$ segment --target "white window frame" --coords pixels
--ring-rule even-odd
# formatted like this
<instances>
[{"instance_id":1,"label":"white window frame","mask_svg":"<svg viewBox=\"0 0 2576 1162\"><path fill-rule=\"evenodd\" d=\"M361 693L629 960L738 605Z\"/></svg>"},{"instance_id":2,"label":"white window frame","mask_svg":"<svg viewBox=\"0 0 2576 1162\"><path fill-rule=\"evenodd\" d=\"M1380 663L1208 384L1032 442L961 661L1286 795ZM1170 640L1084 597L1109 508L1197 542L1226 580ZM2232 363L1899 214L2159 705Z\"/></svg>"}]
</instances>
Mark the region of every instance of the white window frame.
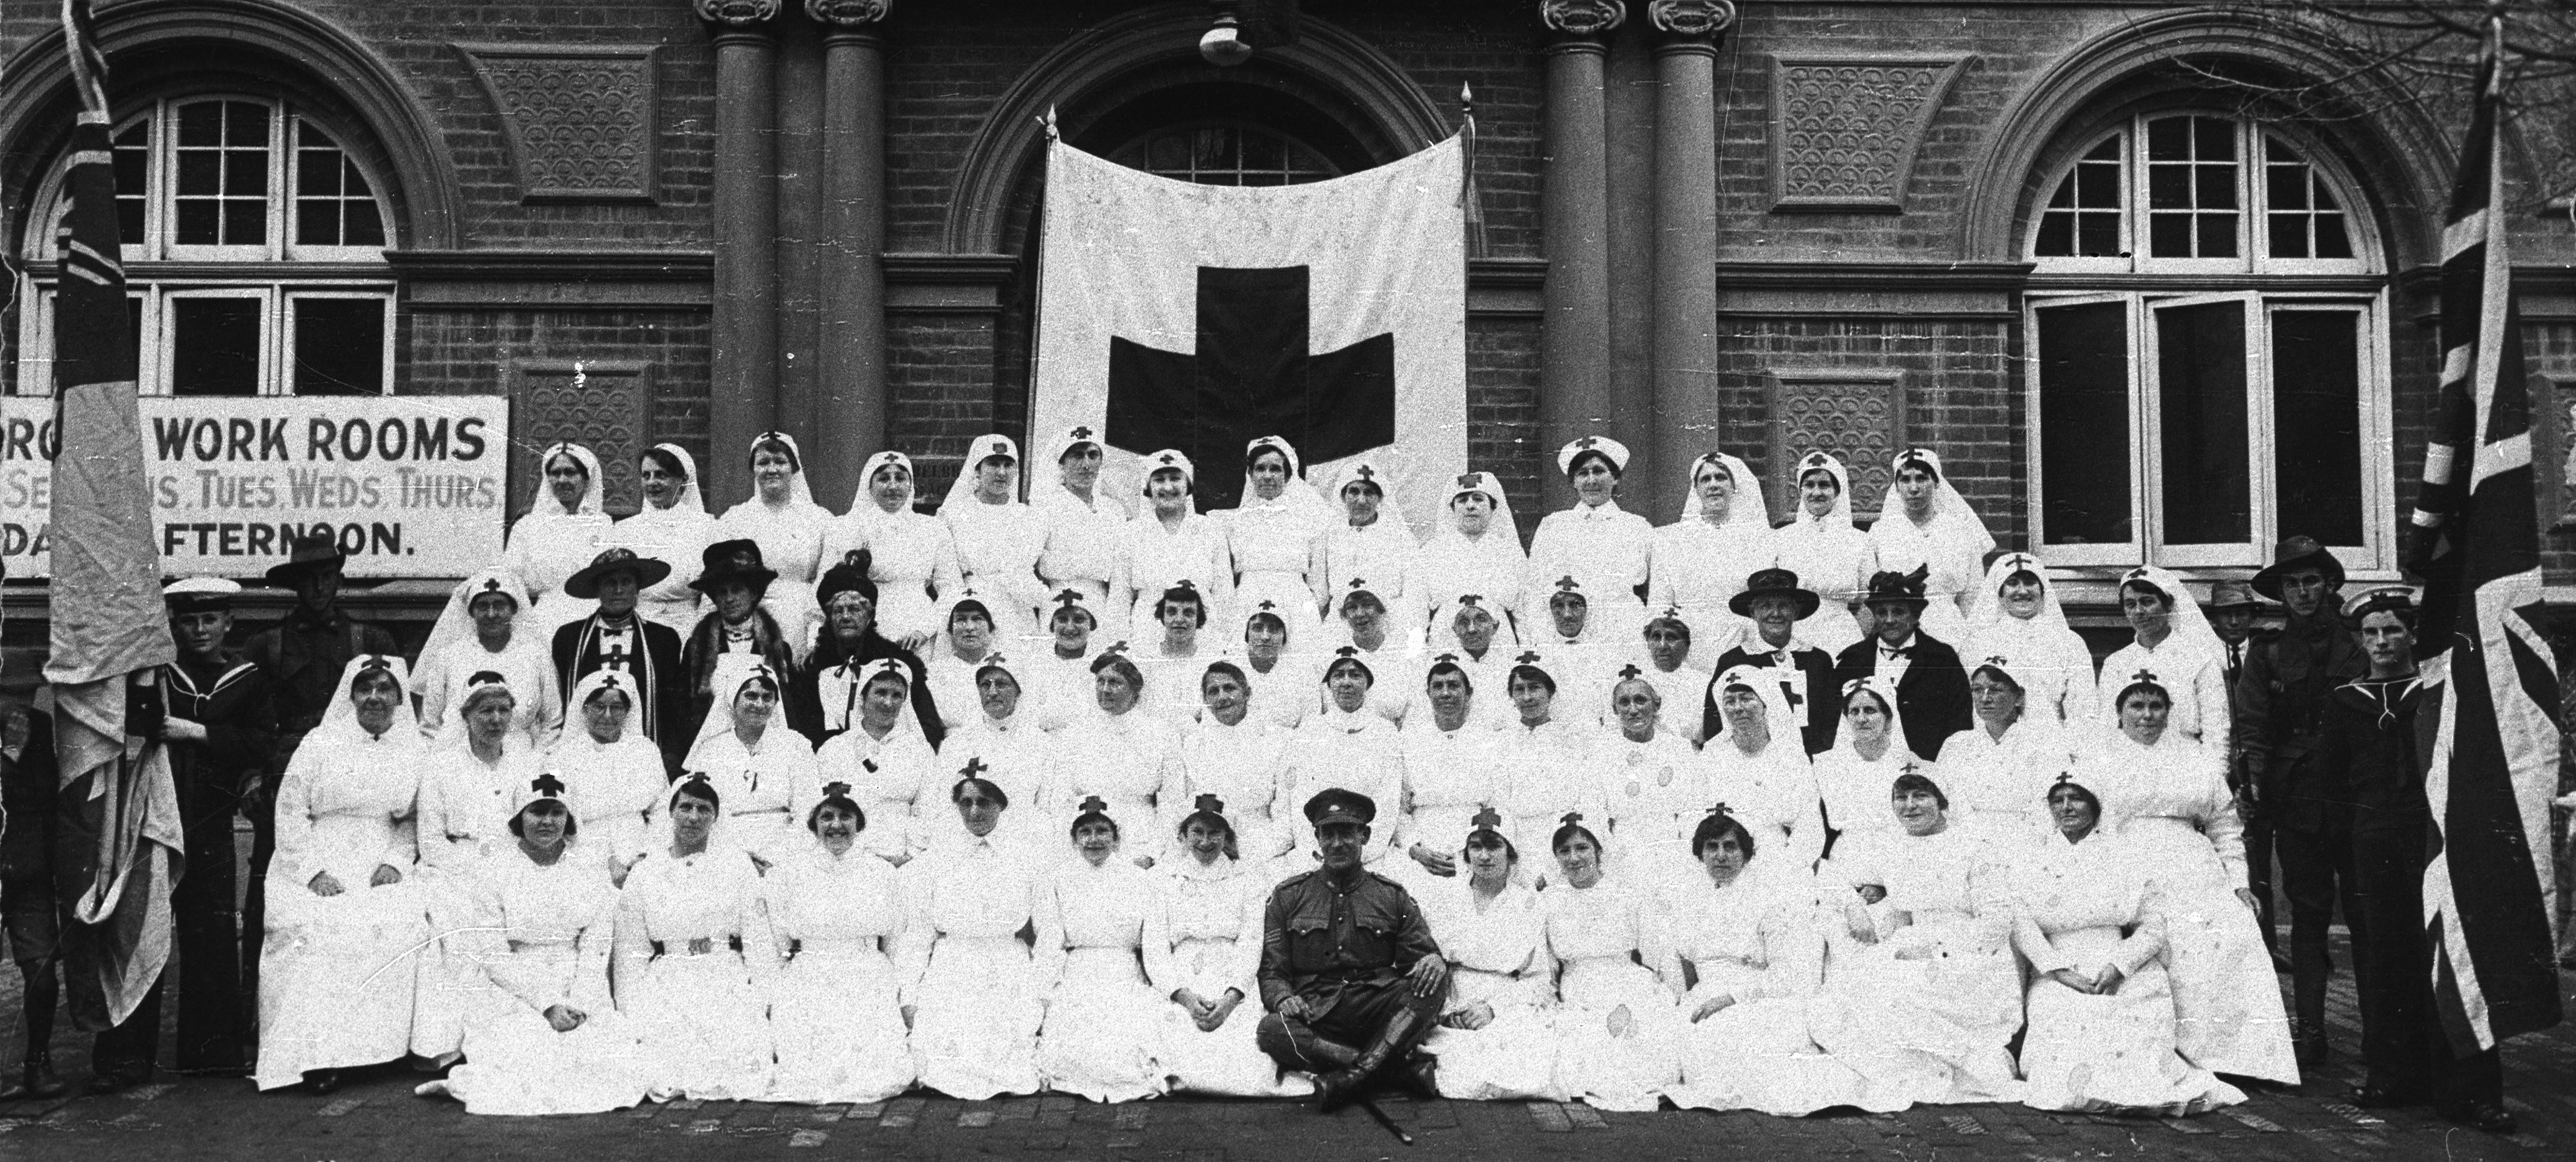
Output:
<instances>
[{"instance_id":1,"label":"white window frame","mask_svg":"<svg viewBox=\"0 0 2576 1162\"><path fill-rule=\"evenodd\" d=\"M2336 557L2355 575L2394 575L2395 532L2393 403L2390 397L2390 348L2387 293L2296 290L2205 290L2177 288L2114 292L2033 292L2025 296L2024 309L2025 400L2034 427L2044 421L2039 355L2039 311L2049 308L2108 302L2126 303L2127 321L2131 513L2129 542L2052 545L2046 543L2044 449L2037 438L2025 442L2032 552L2054 567L2123 567L2145 563L2186 570L2251 568L2265 563L2271 546L2287 533L2305 531L2285 524L2279 509L2273 424L2273 315L2282 309L2333 310L2357 315L2363 522L2363 546L2334 546ZM2158 308L2237 300L2247 304L2247 449L2253 518L2243 545L2173 545L2164 540L2160 395L2155 382L2156 355L2153 315Z\"/></svg>"},{"instance_id":2,"label":"white window frame","mask_svg":"<svg viewBox=\"0 0 2576 1162\"><path fill-rule=\"evenodd\" d=\"M2143 437L2137 372L2143 354L2133 294L2071 292L2066 294L2025 296L2025 367L2032 369L2026 384L2027 415L2034 434L2045 421L2042 393L2038 314L2042 309L2112 303L2125 305L2124 334L2129 381L2125 433L2129 453L2130 539L2123 542L2092 542L2052 546L2046 541L2044 445L2036 436L2026 441L2029 527L2033 553L2051 565L2125 567L2144 561L2150 540L2142 499L2152 480L2141 452Z\"/></svg>"},{"instance_id":3,"label":"white window frame","mask_svg":"<svg viewBox=\"0 0 2576 1162\"><path fill-rule=\"evenodd\" d=\"M258 395L292 395L293 300L300 297L365 298L384 303L380 392L392 394L395 362L395 284L382 252L398 243L385 178L347 147L347 134L317 123L368 183L386 239L385 247L296 245L296 166L308 114L280 98L229 91L213 91L157 98L116 124L112 137L146 125L145 228L143 239L121 240L130 297L143 300L137 391L148 396L172 395L171 299L248 296L263 302ZM256 103L269 109L267 243L257 246L182 246L175 243L176 121L181 106L226 101ZM53 283L21 268L17 394L43 397L53 393ZM54 261L55 234L68 204L65 199L66 163L59 161L38 190L36 205L52 209L31 219L20 249L29 266L50 268Z\"/></svg>"},{"instance_id":4,"label":"white window frame","mask_svg":"<svg viewBox=\"0 0 2576 1162\"><path fill-rule=\"evenodd\" d=\"M2031 257L2037 274L2165 274L2219 278L2257 274L2351 275L2377 273L2381 241L2355 192L2360 186L2321 149L2295 138L2282 127L2231 114L2207 111L2171 110L2136 115L2108 132L2123 136L2121 187L2123 256L2039 256L2036 250L2049 198L2100 141L2099 136L2054 168L2039 186L2027 224L2022 253ZM2231 259L2149 257L2147 124L2174 117L2209 117L2233 121L2237 142L2238 257ZM2268 256L2268 167L2275 140L2323 177L2337 202L2354 256L2349 259L2278 259Z\"/></svg>"}]
</instances>

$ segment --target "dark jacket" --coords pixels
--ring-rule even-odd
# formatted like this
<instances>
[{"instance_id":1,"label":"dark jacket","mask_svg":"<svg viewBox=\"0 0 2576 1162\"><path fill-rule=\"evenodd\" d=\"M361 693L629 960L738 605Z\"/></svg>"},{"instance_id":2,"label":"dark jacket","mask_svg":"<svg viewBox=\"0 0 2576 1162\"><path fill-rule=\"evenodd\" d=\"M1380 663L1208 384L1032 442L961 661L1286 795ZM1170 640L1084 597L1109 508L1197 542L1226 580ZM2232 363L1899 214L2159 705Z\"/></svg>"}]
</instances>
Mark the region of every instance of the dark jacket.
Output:
<instances>
[{"instance_id":1,"label":"dark jacket","mask_svg":"<svg viewBox=\"0 0 2576 1162\"><path fill-rule=\"evenodd\" d=\"M2268 811L2275 800L2316 796L2321 792L2296 785L2317 776L2303 760L2318 748L2323 736L2329 695L2339 687L2367 674L2369 665L2356 636L2330 611L2316 617L2293 620L2283 632L2260 636L2247 644L2243 671L2235 683L2232 709L2238 780L2252 779L2260 802Z\"/></svg>"},{"instance_id":2,"label":"dark jacket","mask_svg":"<svg viewBox=\"0 0 2576 1162\"><path fill-rule=\"evenodd\" d=\"M1966 674L1955 648L1917 630L1912 648L1915 652L1897 685L1897 719L1908 751L1921 758L1936 761L1947 738L1973 726L1973 708ZM1839 711L1839 691L1845 683L1875 674L1881 642L1874 636L1845 649L1838 658L1835 702Z\"/></svg>"},{"instance_id":3,"label":"dark jacket","mask_svg":"<svg viewBox=\"0 0 2576 1162\"><path fill-rule=\"evenodd\" d=\"M304 735L318 725L330 703L346 694L337 684L349 661L360 654L395 654L399 649L393 634L379 627L354 620L336 608L326 617L316 618L300 606L278 624L251 636L242 652L261 669L269 683L277 717L278 740L268 770L279 775Z\"/></svg>"},{"instance_id":4,"label":"dark jacket","mask_svg":"<svg viewBox=\"0 0 2576 1162\"><path fill-rule=\"evenodd\" d=\"M1798 725L1806 752L1811 756L1832 747L1839 724L1839 686L1837 658L1818 647L1802 647L1790 650L1790 662L1804 678L1789 699L1791 708L1802 716ZM1772 669L1780 663L1774 651L1748 652L1749 645L1728 649L1718 660L1703 707L1703 739L1718 739L1724 730L1715 677L1738 665ZM1784 724L1773 725L1775 736L1784 728Z\"/></svg>"},{"instance_id":5,"label":"dark jacket","mask_svg":"<svg viewBox=\"0 0 2576 1162\"><path fill-rule=\"evenodd\" d=\"M2414 676L2390 680L2355 679L2330 691L2320 716L2321 732L2313 762L2301 765L2313 772L2275 803L2280 826L2309 831L2349 825L2354 828L2428 827L2432 809L2426 800L2421 756L2431 740L2433 718L2419 713L2433 694Z\"/></svg>"},{"instance_id":6,"label":"dark jacket","mask_svg":"<svg viewBox=\"0 0 2576 1162\"><path fill-rule=\"evenodd\" d=\"M676 772L693 739L695 724L689 716L689 693L679 634L668 627L637 616L632 619L642 643L641 657L619 659L641 688L639 730L659 745L672 771ZM601 623L598 614L558 627L552 642L552 655L557 672L561 698L569 715L577 715L580 709L571 704L572 690L581 678L607 664L599 638Z\"/></svg>"},{"instance_id":7,"label":"dark jacket","mask_svg":"<svg viewBox=\"0 0 2576 1162\"><path fill-rule=\"evenodd\" d=\"M253 781L263 777L276 750L277 714L267 674L245 658L229 651L210 663L186 657L163 667L163 683L168 715L203 725L208 735L206 742L172 743L167 747L182 812L190 827L205 821L224 827Z\"/></svg>"},{"instance_id":8,"label":"dark jacket","mask_svg":"<svg viewBox=\"0 0 2576 1162\"><path fill-rule=\"evenodd\" d=\"M25 729L24 745L15 759L0 751L0 882L21 883L51 879L53 822L59 781L50 716L20 705L0 709L0 722L23 718ZM16 727L10 724L6 733L16 734Z\"/></svg>"},{"instance_id":9,"label":"dark jacket","mask_svg":"<svg viewBox=\"0 0 2576 1162\"><path fill-rule=\"evenodd\" d=\"M1291 877L1273 890L1266 908L1258 982L1264 1008L1275 1012L1289 996L1303 997L1320 1010L1329 1008L1347 984L1362 982L1384 985L1408 973L1419 959L1440 954L1419 907L1404 888L1383 876L1362 869L1345 889L1320 868Z\"/></svg>"},{"instance_id":10,"label":"dark jacket","mask_svg":"<svg viewBox=\"0 0 2576 1162\"><path fill-rule=\"evenodd\" d=\"M712 611L703 616L682 646L681 665L689 680L690 714L686 727L693 736L714 704L712 680L717 661L723 654L724 623L721 614ZM784 682L795 673L793 650L768 609L756 606L752 613L754 650Z\"/></svg>"},{"instance_id":11,"label":"dark jacket","mask_svg":"<svg viewBox=\"0 0 2576 1162\"><path fill-rule=\"evenodd\" d=\"M788 724L818 746L843 730L856 718L855 706L824 707L822 693L823 675L887 658L895 659L911 673L909 700L926 738L935 749L944 741L945 727L927 682L926 666L918 656L870 630L856 650L844 650L828 626L823 631L823 638L803 665L794 668L785 700ZM844 724L836 729L829 724L837 721Z\"/></svg>"}]
</instances>

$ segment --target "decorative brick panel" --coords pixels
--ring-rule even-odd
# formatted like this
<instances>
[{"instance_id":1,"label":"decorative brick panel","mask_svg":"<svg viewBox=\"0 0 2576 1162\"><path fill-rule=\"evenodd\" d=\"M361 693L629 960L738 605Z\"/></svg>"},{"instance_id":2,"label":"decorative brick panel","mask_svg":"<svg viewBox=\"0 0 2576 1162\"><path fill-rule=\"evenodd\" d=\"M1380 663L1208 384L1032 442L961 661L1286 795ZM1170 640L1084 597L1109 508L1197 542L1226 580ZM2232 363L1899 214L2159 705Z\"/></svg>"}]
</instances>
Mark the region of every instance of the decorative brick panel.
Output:
<instances>
[{"instance_id":1,"label":"decorative brick panel","mask_svg":"<svg viewBox=\"0 0 2576 1162\"><path fill-rule=\"evenodd\" d=\"M501 116L506 140L517 167L522 202L654 202L658 162L657 48L650 45L557 46L462 43L457 45Z\"/></svg>"},{"instance_id":2,"label":"decorative brick panel","mask_svg":"<svg viewBox=\"0 0 2576 1162\"><path fill-rule=\"evenodd\" d=\"M602 461L604 506L617 513L634 511L641 502L635 462L645 446L651 389L651 364L635 360L518 359L512 362L513 435L511 465L512 513L523 511L532 501L537 469L533 457L550 445L567 441L587 446Z\"/></svg>"},{"instance_id":3,"label":"decorative brick panel","mask_svg":"<svg viewBox=\"0 0 2576 1162\"><path fill-rule=\"evenodd\" d=\"M1826 59L1777 58L1774 63L1772 166L1776 211L1901 212L1914 158L1923 132L1961 67L1962 60Z\"/></svg>"},{"instance_id":4,"label":"decorative brick panel","mask_svg":"<svg viewBox=\"0 0 2576 1162\"><path fill-rule=\"evenodd\" d=\"M1896 452L1907 446L1903 374L1901 370L1773 369L1769 402L1769 464L1783 467L1768 479L1769 502L1774 513L1786 514L1794 505L1798 485L1784 470L1810 451L1823 450L1839 458L1849 471L1855 517L1874 518L1878 504L1891 480L1890 464Z\"/></svg>"}]
</instances>

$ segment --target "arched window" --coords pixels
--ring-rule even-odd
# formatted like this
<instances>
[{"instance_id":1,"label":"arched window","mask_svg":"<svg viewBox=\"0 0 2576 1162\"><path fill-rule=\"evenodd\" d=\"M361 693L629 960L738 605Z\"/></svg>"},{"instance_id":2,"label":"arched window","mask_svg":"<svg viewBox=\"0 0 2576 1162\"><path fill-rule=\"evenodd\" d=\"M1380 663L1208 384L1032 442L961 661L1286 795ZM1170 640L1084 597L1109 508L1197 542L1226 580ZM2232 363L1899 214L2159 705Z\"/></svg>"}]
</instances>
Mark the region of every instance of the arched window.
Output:
<instances>
[{"instance_id":1,"label":"arched window","mask_svg":"<svg viewBox=\"0 0 2576 1162\"><path fill-rule=\"evenodd\" d=\"M2026 303L2033 541L2047 560L2065 565L2255 566L2282 535L2315 535L2358 571L2394 569L2385 280L2375 234L2348 177L2284 134L2285 126L2202 112L2141 114L2077 152L2037 187L2046 193L2030 213L2027 252L2035 269Z\"/></svg>"},{"instance_id":2,"label":"arched window","mask_svg":"<svg viewBox=\"0 0 2576 1162\"><path fill-rule=\"evenodd\" d=\"M378 394L391 389L394 286L381 252L393 242L379 184L327 127L287 102L252 95L207 95L158 100L117 127L114 138L120 233L139 351L140 391L148 395ZM55 227L69 207L59 168L38 198L51 212L33 216L22 249L28 267L18 387L22 394L50 393Z\"/></svg>"},{"instance_id":3,"label":"arched window","mask_svg":"<svg viewBox=\"0 0 2576 1162\"><path fill-rule=\"evenodd\" d=\"M1242 186L1275 186L1320 180L1341 175L1343 170L1317 150L1281 132L1260 125L1229 121L1172 127L1135 140L1111 155L1111 160L1161 176L1203 184Z\"/></svg>"}]
</instances>

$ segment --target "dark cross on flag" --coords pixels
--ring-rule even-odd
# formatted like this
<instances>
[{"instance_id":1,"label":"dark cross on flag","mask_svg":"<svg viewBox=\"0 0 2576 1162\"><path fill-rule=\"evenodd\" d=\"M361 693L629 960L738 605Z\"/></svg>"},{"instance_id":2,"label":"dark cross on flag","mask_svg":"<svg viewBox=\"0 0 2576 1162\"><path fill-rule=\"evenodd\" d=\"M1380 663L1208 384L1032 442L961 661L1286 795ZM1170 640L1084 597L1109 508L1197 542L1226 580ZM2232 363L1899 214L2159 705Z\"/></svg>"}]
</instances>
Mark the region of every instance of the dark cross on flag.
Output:
<instances>
[{"instance_id":1,"label":"dark cross on flag","mask_svg":"<svg viewBox=\"0 0 2576 1162\"><path fill-rule=\"evenodd\" d=\"M1309 352L1309 267L1198 268L1195 353L1166 352L1125 338L1112 337L1106 410L1109 445L1142 455L1163 448L1177 448L1199 464L1218 465L1236 462L1251 439L1277 433L1298 447L1306 463L1321 463L1392 445L1395 440L1394 335L1377 334L1334 352ZM1202 512L1234 507L1242 500L1239 479L1218 470L1199 480L1195 495Z\"/></svg>"}]
</instances>

